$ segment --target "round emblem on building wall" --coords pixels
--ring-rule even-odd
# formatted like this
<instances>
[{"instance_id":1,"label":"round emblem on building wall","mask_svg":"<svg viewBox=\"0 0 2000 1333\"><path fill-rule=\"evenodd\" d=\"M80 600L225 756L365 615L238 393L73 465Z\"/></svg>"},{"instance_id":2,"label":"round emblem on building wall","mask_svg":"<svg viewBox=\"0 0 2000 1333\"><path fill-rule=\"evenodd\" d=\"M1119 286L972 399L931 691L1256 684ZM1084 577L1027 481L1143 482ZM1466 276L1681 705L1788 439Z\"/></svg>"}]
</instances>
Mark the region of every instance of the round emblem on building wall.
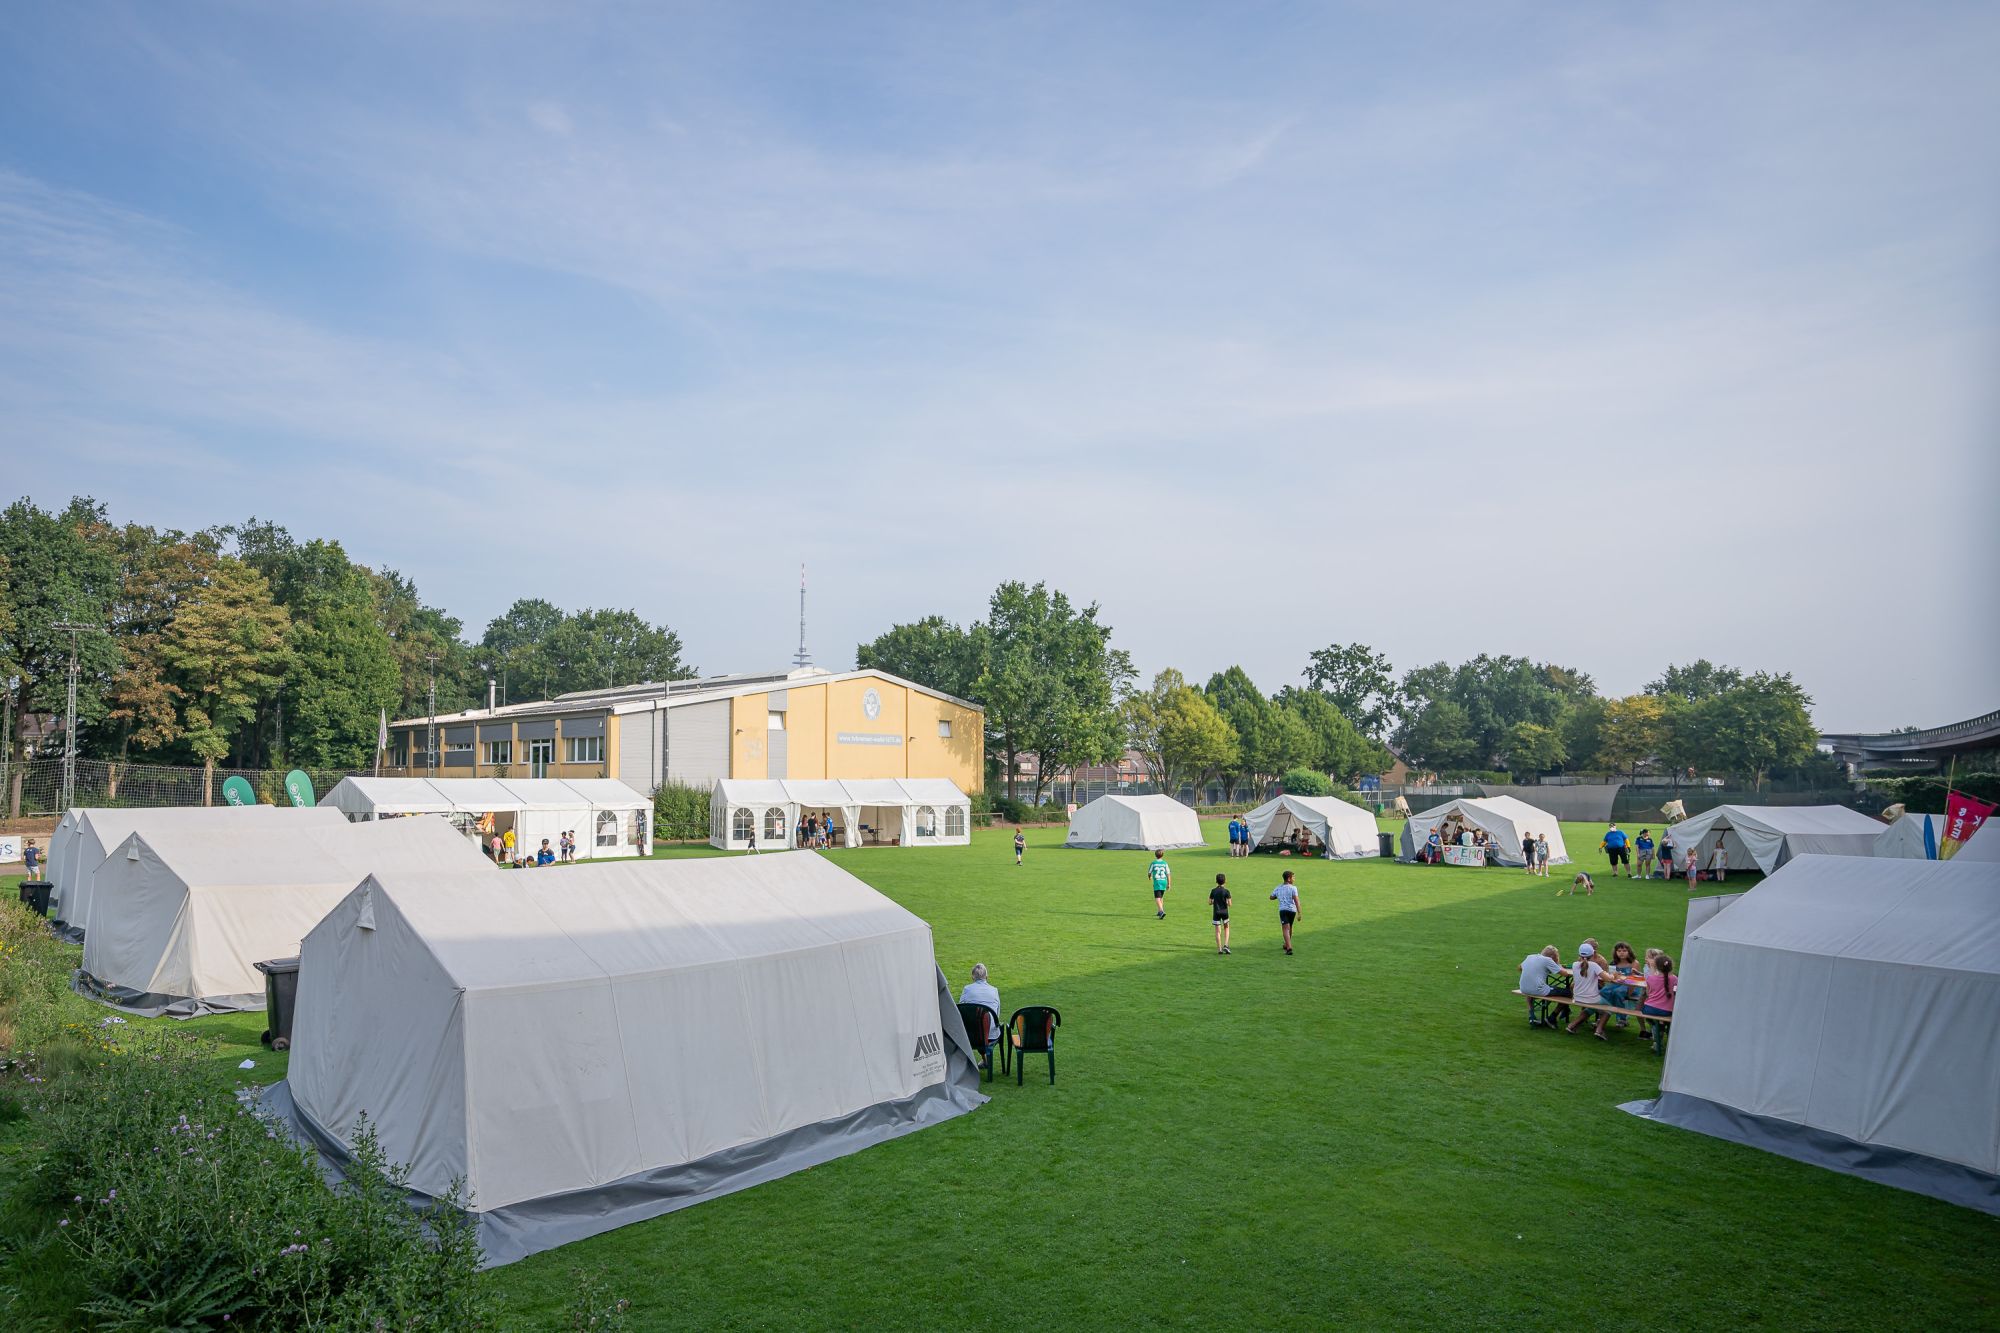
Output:
<instances>
[{"instance_id":1,"label":"round emblem on building wall","mask_svg":"<svg viewBox=\"0 0 2000 1333\"><path fill-rule=\"evenodd\" d=\"M865 716L871 721L878 718L881 710L881 698L875 689L869 687L862 697L862 705Z\"/></svg>"}]
</instances>

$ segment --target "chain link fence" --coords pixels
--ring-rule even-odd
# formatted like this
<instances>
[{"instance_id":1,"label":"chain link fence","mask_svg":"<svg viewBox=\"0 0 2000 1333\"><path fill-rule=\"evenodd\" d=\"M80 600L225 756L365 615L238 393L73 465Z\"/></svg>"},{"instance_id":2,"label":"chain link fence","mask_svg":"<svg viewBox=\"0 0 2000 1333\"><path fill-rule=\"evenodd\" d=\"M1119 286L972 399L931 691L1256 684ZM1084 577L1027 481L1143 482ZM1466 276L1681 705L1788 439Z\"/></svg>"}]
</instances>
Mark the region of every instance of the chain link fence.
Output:
<instances>
[{"instance_id":1,"label":"chain link fence","mask_svg":"<svg viewBox=\"0 0 2000 1333\"><path fill-rule=\"evenodd\" d=\"M222 783L232 777L244 777L262 804L290 804L283 787L287 771L217 767L211 772L200 768L78 759L75 764L73 804L77 807L141 807L223 805ZM63 757L50 754L15 763L0 757L0 796L9 819L52 818L62 813ZM373 770L304 769L316 792L322 795L343 778Z\"/></svg>"}]
</instances>

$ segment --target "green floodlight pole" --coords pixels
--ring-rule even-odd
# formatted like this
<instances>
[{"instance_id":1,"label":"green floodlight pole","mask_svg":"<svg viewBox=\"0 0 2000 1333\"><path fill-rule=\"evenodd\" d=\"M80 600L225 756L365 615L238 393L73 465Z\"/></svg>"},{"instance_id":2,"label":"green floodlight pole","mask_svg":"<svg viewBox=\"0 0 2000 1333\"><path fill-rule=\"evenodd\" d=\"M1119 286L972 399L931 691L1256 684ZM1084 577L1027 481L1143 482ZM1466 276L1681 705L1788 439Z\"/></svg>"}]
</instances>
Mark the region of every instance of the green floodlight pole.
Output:
<instances>
[{"instance_id":1,"label":"green floodlight pole","mask_svg":"<svg viewBox=\"0 0 2000 1333\"><path fill-rule=\"evenodd\" d=\"M82 633L107 633L101 626L63 620L50 626L53 630L70 632L72 642L68 668L64 761L58 805L59 815L71 808L74 798L75 763L77 758L76 725L76 704L79 667L78 636Z\"/></svg>"}]
</instances>

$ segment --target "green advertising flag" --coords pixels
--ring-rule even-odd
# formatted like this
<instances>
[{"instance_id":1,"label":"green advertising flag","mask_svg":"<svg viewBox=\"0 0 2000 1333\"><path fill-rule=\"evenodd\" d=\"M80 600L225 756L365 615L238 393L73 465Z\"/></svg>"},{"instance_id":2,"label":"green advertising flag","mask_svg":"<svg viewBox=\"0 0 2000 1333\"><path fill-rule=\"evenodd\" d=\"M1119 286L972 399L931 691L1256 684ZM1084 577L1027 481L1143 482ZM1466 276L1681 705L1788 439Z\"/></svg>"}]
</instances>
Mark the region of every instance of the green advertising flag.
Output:
<instances>
[{"instance_id":1,"label":"green advertising flag","mask_svg":"<svg viewBox=\"0 0 2000 1333\"><path fill-rule=\"evenodd\" d=\"M254 791L248 780L241 776L232 776L224 780L221 790L224 801L229 806L249 806L257 803Z\"/></svg>"},{"instance_id":2,"label":"green advertising flag","mask_svg":"<svg viewBox=\"0 0 2000 1333\"><path fill-rule=\"evenodd\" d=\"M284 781L286 793L295 807L312 807L315 803L315 794L310 778L301 770L295 769L288 773Z\"/></svg>"}]
</instances>

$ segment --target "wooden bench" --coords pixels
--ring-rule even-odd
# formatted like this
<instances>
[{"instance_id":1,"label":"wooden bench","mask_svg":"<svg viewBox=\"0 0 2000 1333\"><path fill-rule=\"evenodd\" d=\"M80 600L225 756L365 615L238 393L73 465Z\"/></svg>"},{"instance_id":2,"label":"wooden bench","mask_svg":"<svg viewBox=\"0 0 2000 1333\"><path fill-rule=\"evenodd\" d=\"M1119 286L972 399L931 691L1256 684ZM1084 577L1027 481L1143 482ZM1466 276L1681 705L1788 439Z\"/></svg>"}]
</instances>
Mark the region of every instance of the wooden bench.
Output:
<instances>
[{"instance_id":1,"label":"wooden bench","mask_svg":"<svg viewBox=\"0 0 2000 1333\"><path fill-rule=\"evenodd\" d=\"M1580 1001L1558 995L1529 995L1515 987L1512 993L1533 1002L1540 1002L1536 1020L1552 1027L1555 1023L1546 1014L1551 1005L1574 1007L1581 1010L1593 1010L1616 1016L1624 1016L1639 1019L1642 1024L1657 1024L1652 1034L1652 1044L1656 1054L1663 1053L1662 1033L1672 1021L1672 1016L1647 1014L1638 1009L1631 1009L1604 1003Z\"/></svg>"}]
</instances>

